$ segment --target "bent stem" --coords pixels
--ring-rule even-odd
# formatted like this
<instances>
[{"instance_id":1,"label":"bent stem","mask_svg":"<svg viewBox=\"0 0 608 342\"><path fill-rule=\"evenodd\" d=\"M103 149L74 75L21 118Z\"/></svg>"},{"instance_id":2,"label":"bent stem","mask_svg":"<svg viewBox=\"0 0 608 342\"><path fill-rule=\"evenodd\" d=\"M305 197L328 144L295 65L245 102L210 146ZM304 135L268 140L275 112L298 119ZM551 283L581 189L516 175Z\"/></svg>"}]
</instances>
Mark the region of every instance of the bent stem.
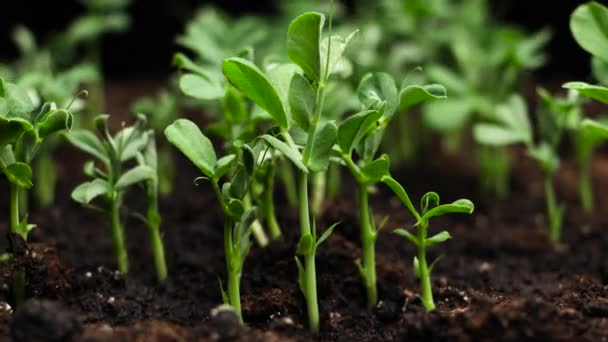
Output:
<instances>
[{"instance_id":1,"label":"bent stem","mask_svg":"<svg viewBox=\"0 0 608 342\"><path fill-rule=\"evenodd\" d=\"M305 255L304 276L304 281L303 288L304 294L307 304L309 323L309 328L311 332L318 333L319 329L319 313L317 297L316 274L315 256L314 247L312 253ZM308 197L308 175L304 172L300 172L299 175L300 180L299 189L299 208L301 232L301 236L312 235L310 221Z\"/></svg>"},{"instance_id":2,"label":"bent stem","mask_svg":"<svg viewBox=\"0 0 608 342\"><path fill-rule=\"evenodd\" d=\"M420 279L421 297L422 303L427 312L431 311L435 309L435 305L432 291L430 275L430 270L428 266L426 255L426 247L425 243L427 234L428 222L421 221L417 229L418 241L419 241L418 248L418 275Z\"/></svg>"},{"instance_id":3,"label":"bent stem","mask_svg":"<svg viewBox=\"0 0 608 342\"><path fill-rule=\"evenodd\" d=\"M376 273L375 258L375 243L377 234L372 224L372 217L369 208L369 199L366 184L359 183L359 195L360 217L361 229L360 233L362 245L362 250L363 264L359 269L365 285L367 296L367 303L369 309L376 305L377 301Z\"/></svg>"},{"instance_id":4,"label":"bent stem","mask_svg":"<svg viewBox=\"0 0 608 342\"><path fill-rule=\"evenodd\" d=\"M588 163L584 163L580 165L579 186L579 195L581 203L583 210L587 213L592 213L594 208L593 201L593 192L591 175L590 168Z\"/></svg>"},{"instance_id":5,"label":"bent stem","mask_svg":"<svg viewBox=\"0 0 608 342\"><path fill-rule=\"evenodd\" d=\"M128 273L129 266L128 263L128 257L126 248L125 244L124 233L120 220L120 202L117 198L113 198L111 205L111 230L115 253L116 258L119 271L124 274Z\"/></svg>"}]
</instances>

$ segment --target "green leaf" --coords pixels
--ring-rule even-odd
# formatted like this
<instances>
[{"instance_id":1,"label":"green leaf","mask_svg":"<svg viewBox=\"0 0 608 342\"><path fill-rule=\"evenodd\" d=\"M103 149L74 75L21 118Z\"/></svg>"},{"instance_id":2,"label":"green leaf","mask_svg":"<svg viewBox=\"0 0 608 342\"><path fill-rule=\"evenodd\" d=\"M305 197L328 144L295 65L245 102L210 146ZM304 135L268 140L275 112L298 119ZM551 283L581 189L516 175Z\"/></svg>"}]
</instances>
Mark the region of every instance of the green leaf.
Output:
<instances>
[{"instance_id":1,"label":"green leaf","mask_svg":"<svg viewBox=\"0 0 608 342\"><path fill-rule=\"evenodd\" d=\"M232 125L239 124L243 123L248 117L248 113L246 105L246 100L239 91L232 87L227 87L224 97L222 99L222 111L227 122Z\"/></svg>"},{"instance_id":2,"label":"green leaf","mask_svg":"<svg viewBox=\"0 0 608 342\"><path fill-rule=\"evenodd\" d=\"M217 162L215 166L213 178L216 180L218 180L226 174L234 164L236 160L236 155L234 154L229 154L217 160Z\"/></svg>"},{"instance_id":3,"label":"green leaf","mask_svg":"<svg viewBox=\"0 0 608 342\"><path fill-rule=\"evenodd\" d=\"M418 278L420 278L420 267L419 262L417 257L414 257L413 260L413 265L412 265L415 277Z\"/></svg>"},{"instance_id":4,"label":"green leaf","mask_svg":"<svg viewBox=\"0 0 608 342\"><path fill-rule=\"evenodd\" d=\"M145 181L156 178L157 176L155 170L150 167L146 165L138 165L121 175L117 181L115 185L118 190L124 189L132 185Z\"/></svg>"},{"instance_id":5,"label":"green leaf","mask_svg":"<svg viewBox=\"0 0 608 342\"><path fill-rule=\"evenodd\" d=\"M291 23L288 30L287 49L289 59L295 64L299 66L309 78L318 81L321 79L321 64L320 43L321 33L324 22L324 16L319 13L309 12L301 15L294 19Z\"/></svg>"},{"instance_id":6,"label":"green leaf","mask_svg":"<svg viewBox=\"0 0 608 342\"><path fill-rule=\"evenodd\" d=\"M396 229L392 232L395 234L406 238L415 245L418 246L419 246L419 241L417 237L413 234L404 229L400 228L398 229Z\"/></svg>"},{"instance_id":7,"label":"green leaf","mask_svg":"<svg viewBox=\"0 0 608 342\"><path fill-rule=\"evenodd\" d=\"M243 164L246 170L249 175L253 175L254 173L256 162L255 155L252 148L248 145L244 145L241 149L242 153L242 158Z\"/></svg>"},{"instance_id":8,"label":"green leaf","mask_svg":"<svg viewBox=\"0 0 608 342\"><path fill-rule=\"evenodd\" d=\"M234 57L224 61L222 68L224 74L231 84L272 116L276 123L282 128L286 129L289 125L286 112L282 101L277 90L257 66L245 59Z\"/></svg>"},{"instance_id":9,"label":"green leaf","mask_svg":"<svg viewBox=\"0 0 608 342\"><path fill-rule=\"evenodd\" d=\"M5 145L12 144L18 140L22 135L24 133L32 129L32 125L27 121L19 118L11 119L0 116L0 148L4 147Z\"/></svg>"},{"instance_id":10,"label":"green leaf","mask_svg":"<svg viewBox=\"0 0 608 342\"><path fill-rule=\"evenodd\" d=\"M361 172L366 178L368 182L372 183L376 183L380 181L384 176L388 176L390 171L390 161L388 155L384 154L377 159L371 162L366 164L361 168Z\"/></svg>"},{"instance_id":11,"label":"green leaf","mask_svg":"<svg viewBox=\"0 0 608 342\"><path fill-rule=\"evenodd\" d=\"M451 236L448 231L443 231L425 240L425 246L432 246L436 244L444 242L451 238Z\"/></svg>"},{"instance_id":12,"label":"green leaf","mask_svg":"<svg viewBox=\"0 0 608 342\"><path fill-rule=\"evenodd\" d=\"M168 141L176 147L202 171L209 178L213 177L217 159L212 143L200 130L194 123L186 119L179 119L165 129L164 133Z\"/></svg>"},{"instance_id":13,"label":"green leaf","mask_svg":"<svg viewBox=\"0 0 608 342\"><path fill-rule=\"evenodd\" d=\"M4 115L10 118L21 118L29 121L31 118L31 114L35 109L34 105L26 91L20 87L10 82L4 82L4 90L5 94L3 98L5 102L4 105L7 113L0 113L0 115ZM2 101L0 101L0 110L2 107Z\"/></svg>"},{"instance_id":14,"label":"green leaf","mask_svg":"<svg viewBox=\"0 0 608 342\"><path fill-rule=\"evenodd\" d=\"M90 182L86 182L81 184L72 191L71 196L73 200L79 203L84 204L88 204L94 199L99 196L107 194L111 191L111 186L104 180L100 179L96 179Z\"/></svg>"},{"instance_id":15,"label":"green leaf","mask_svg":"<svg viewBox=\"0 0 608 342\"><path fill-rule=\"evenodd\" d=\"M390 74L380 72L382 73L371 73L364 76L358 86L357 93L359 100L366 109L379 110L385 105L385 114L387 117L391 117L397 109L400 101L396 83Z\"/></svg>"},{"instance_id":16,"label":"green leaf","mask_svg":"<svg viewBox=\"0 0 608 342\"><path fill-rule=\"evenodd\" d=\"M403 187L393 178L389 175L382 177L381 181L386 184L410 211L415 218L419 221L420 216L413 205L407 193Z\"/></svg>"},{"instance_id":17,"label":"green leaf","mask_svg":"<svg viewBox=\"0 0 608 342\"><path fill-rule=\"evenodd\" d=\"M328 79L336 70L341 60L343 60L343 55L349 43L358 31L353 31L348 37L344 38L338 35L331 35L331 49L328 63L326 71L325 65L327 62L328 47L329 41L329 37L323 38L321 42L319 51L321 60L321 79Z\"/></svg>"},{"instance_id":18,"label":"green leaf","mask_svg":"<svg viewBox=\"0 0 608 342\"><path fill-rule=\"evenodd\" d=\"M349 154L352 150L372 127L374 127L378 120L382 117L382 113L374 110L360 112L349 117L342 122L338 130L337 141L343 153Z\"/></svg>"},{"instance_id":19,"label":"green leaf","mask_svg":"<svg viewBox=\"0 0 608 342\"><path fill-rule=\"evenodd\" d=\"M193 62L190 58L185 55L181 53L174 53L172 61L173 65L183 70L194 73L203 77L204 78L211 78L210 72L209 72L204 68L200 66Z\"/></svg>"},{"instance_id":20,"label":"green leaf","mask_svg":"<svg viewBox=\"0 0 608 342\"><path fill-rule=\"evenodd\" d=\"M236 172L232 178L230 183L229 194L232 198L237 199L243 199L247 192L249 184L249 176L247 172L244 168L239 168Z\"/></svg>"},{"instance_id":21,"label":"green leaf","mask_svg":"<svg viewBox=\"0 0 608 342\"><path fill-rule=\"evenodd\" d=\"M292 148L282 141L270 135L266 134L260 137L266 141L269 145L282 154L294 164L297 168L306 173L308 173L308 169L302 161L302 157L299 151Z\"/></svg>"},{"instance_id":22,"label":"green leaf","mask_svg":"<svg viewBox=\"0 0 608 342\"><path fill-rule=\"evenodd\" d=\"M45 115L42 121L37 124L38 128L38 134L41 139L43 139L52 134L64 130L69 130L72 128L73 120L73 114L64 109L59 109L49 113Z\"/></svg>"},{"instance_id":23,"label":"green leaf","mask_svg":"<svg viewBox=\"0 0 608 342\"><path fill-rule=\"evenodd\" d=\"M430 210L436 207L440 204L440 200L439 195L435 192L427 192L421 199L421 211L423 215Z\"/></svg>"},{"instance_id":24,"label":"green leaf","mask_svg":"<svg viewBox=\"0 0 608 342\"><path fill-rule=\"evenodd\" d=\"M244 205L242 201L239 199L232 198L228 200L227 207L227 213L232 219L237 220L241 218L245 211Z\"/></svg>"},{"instance_id":25,"label":"green leaf","mask_svg":"<svg viewBox=\"0 0 608 342\"><path fill-rule=\"evenodd\" d=\"M576 155L579 164L587 163L591 157L594 149L599 144L608 140L608 125L589 119L585 119L581 122L576 139Z\"/></svg>"},{"instance_id":26,"label":"green leaf","mask_svg":"<svg viewBox=\"0 0 608 342\"><path fill-rule=\"evenodd\" d=\"M316 97L311 85L305 77L296 73L292 78L289 89L289 104L293 119L298 126L305 130L308 130L310 123L314 114L315 104Z\"/></svg>"},{"instance_id":27,"label":"green leaf","mask_svg":"<svg viewBox=\"0 0 608 342\"><path fill-rule=\"evenodd\" d=\"M556 152L551 146L544 142L541 142L540 144L529 149L528 150L528 154L539 163L544 173L548 174L552 174L556 171L559 166L559 157Z\"/></svg>"},{"instance_id":28,"label":"green leaf","mask_svg":"<svg viewBox=\"0 0 608 342\"><path fill-rule=\"evenodd\" d=\"M9 165L3 170L8 179L11 183L19 185L21 187L29 189L33 185L31 181L32 175L32 171L28 164L17 162Z\"/></svg>"},{"instance_id":29,"label":"green leaf","mask_svg":"<svg viewBox=\"0 0 608 342\"><path fill-rule=\"evenodd\" d=\"M460 199L449 204L440 205L432 209L427 212L422 216L422 220L427 220L433 217L440 216L451 213L460 213L471 214L474 210L474 204L470 200L466 199Z\"/></svg>"},{"instance_id":30,"label":"green leaf","mask_svg":"<svg viewBox=\"0 0 608 342\"><path fill-rule=\"evenodd\" d=\"M483 123L475 125L473 133L476 141L482 144L494 146L502 146L519 142L528 144L532 142L532 129L528 117L526 105L522 97L518 95L514 95L509 99L507 103L497 106L495 115L496 123L491 124Z\"/></svg>"},{"instance_id":31,"label":"green leaf","mask_svg":"<svg viewBox=\"0 0 608 342\"><path fill-rule=\"evenodd\" d=\"M314 243L314 239L312 235L310 234L304 234L306 235L302 235L299 241L297 250L296 254L306 256L312 254L314 251L315 246Z\"/></svg>"},{"instance_id":32,"label":"green leaf","mask_svg":"<svg viewBox=\"0 0 608 342\"><path fill-rule=\"evenodd\" d=\"M187 74L180 77L179 84L180 90L185 94L192 97L203 100L212 100L222 98L225 92L221 84L215 82L211 77L207 78L194 74Z\"/></svg>"},{"instance_id":33,"label":"green leaf","mask_svg":"<svg viewBox=\"0 0 608 342\"><path fill-rule=\"evenodd\" d=\"M593 55L608 63L608 8L594 1L578 6L570 17L570 29L575 39L582 48Z\"/></svg>"},{"instance_id":34,"label":"green leaf","mask_svg":"<svg viewBox=\"0 0 608 342\"><path fill-rule=\"evenodd\" d=\"M337 132L338 129L336 125L333 121L330 121L318 126L314 134L314 139L312 142L312 146L309 159L307 165L310 171L317 172L325 171L329 165L329 159L332 148L336 142Z\"/></svg>"},{"instance_id":35,"label":"green leaf","mask_svg":"<svg viewBox=\"0 0 608 342\"><path fill-rule=\"evenodd\" d=\"M4 79L1 76L0 79L0 98L4 98L6 94L6 87Z\"/></svg>"},{"instance_id":36,"label":"green leaf","mask_svg":"<svg viewBox=\"0 0 608 342\"><path fill-rule=\"evenodd\" d=\"M425 86L414 85L408 86L400 91L399 96L400 101L399 104L399 112L403 112L416 105L433 100L447 98L447 91L442 85L436 84L423 85Z\"/></svg>"},{"instance_id":37,"label":"green leaf","mask_svg":"<svg viewBox=\"0 0 608 342\"><path fill-rule=\"evenodd\" d=\"M333 231L340 223L341 222L336 222L326 229L318 240L316 241L315 248L317 248L331 235Z\"/></svg>"},{"instance_id":38,"label":"green leaf","mask_svg":"<svg viewBox=\"0 0 608 342\"><path fill-rule=\"evenodd\" d=\"M469 120L473 114L473 105L469 99L459 99L452 98L444 100L430 103L423 108L423 115L424 123L432 129L444 132L460 130Z\"/></svg>"},{"instance_id":39,"label":"green leaf","mask_svg":"<svg viewBox=\"0 0 608 342\"><path fill-rule=\"evenodd\" d=\"M608 88L603 86L593 85L587 83L581 82L569 82L565 84L564 83L563 87L569 89L573 89L582 95L586 96L601 102L608 104Z\"/></svg>"}]
</instances>

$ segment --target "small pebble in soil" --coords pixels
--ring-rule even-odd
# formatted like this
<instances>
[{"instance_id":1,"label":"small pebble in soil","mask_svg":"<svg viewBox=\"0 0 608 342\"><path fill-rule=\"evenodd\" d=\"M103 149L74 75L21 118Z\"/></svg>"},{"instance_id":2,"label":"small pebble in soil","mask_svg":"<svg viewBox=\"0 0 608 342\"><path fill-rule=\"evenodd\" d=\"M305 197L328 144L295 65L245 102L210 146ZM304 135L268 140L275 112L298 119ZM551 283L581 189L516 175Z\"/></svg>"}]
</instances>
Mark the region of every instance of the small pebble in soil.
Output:
<instances>
[{"instance_id":1,"label":"small pebble in soil","mask_svg":"<svg viewBox=\"0 0 608 342\"><path fill-rule=\"evenodd\" d=\"M13 310L12 309L11 305L6 302L0 302L0 310L1 312L5 312L12 313Z\"/></svg>"},{"instance_id":2,"label":"small pebble in soil","mask_svg":"<svg viewBox=\"0 0 608 342\"><path fill-rule=\"evenodd\" d=\"M210 310L210 326L206 334L213 340L227 340L232 339L239 335L242 329L239 319L231 306L226 304L222 304Z\"/></svg>"},{"instance_id":3,"label":"small pebble in soil","mask_svg":"<svg viewBox=\"0 0 608 342\"><path fill-rule=\"evenodd\" d=\"M30 299L18 307L13 316L10 327L12 336L15 341L69 341L74 336L82 331L81 323L75 314L69 311L56 302L45 300Z\"/></svg>"}]
</instances>

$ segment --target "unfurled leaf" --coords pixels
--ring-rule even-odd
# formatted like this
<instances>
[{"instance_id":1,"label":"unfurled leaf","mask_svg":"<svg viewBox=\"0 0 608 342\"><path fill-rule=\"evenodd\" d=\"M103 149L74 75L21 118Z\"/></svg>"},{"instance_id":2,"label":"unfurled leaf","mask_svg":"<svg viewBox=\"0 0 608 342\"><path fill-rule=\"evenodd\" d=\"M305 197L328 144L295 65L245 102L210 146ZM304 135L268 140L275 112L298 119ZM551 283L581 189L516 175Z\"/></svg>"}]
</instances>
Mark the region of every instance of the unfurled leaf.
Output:
<instances>
[{"instance_id":1,"label":"unfurled leaf","mask_svg":"<svg viewBox=\"0 0 608 342\"><path fill-rule=\"evenodd\" d=\"M315 248L317 248L331 235L333 231L340 223L341 222L336 222L326 229L321 236L317 239L316 243Z\"/></svg>"},{"instance_id":2,"label":"unfurled leaf","mask_svg":"<svg viewBox=\"0 0 608 342\"><path fill-rule=\"evenodd\" d=\"M289 89L289 104L293 119L298 126L307 131L312 120L315 108L315 94L308 80L304 76L295 73L292 78Z\"/></svg>"},{"instance_id":3,"label":"unfurled leaf","mask_svg":"<svg viewBox=\"0 0 608 342\"><path fill-rule=\"evenodd\" d=\"M318 126L314 134L314 139L312 142L312 146L309 159L307 165L310 171L317 172L325 171L329 165L329 159L331 150L336 142L337 132L338 129L336 125L333 121L330 121Z\"/></svg>"},{"instance_id":4,"label":"unfurled leaf","mask_svg":"<svg viewBox=\"0 0 608 342\"><path fill-rule=\"evenodd\" d=\"M15 84L8 82L4 82L4 97L0 98L0 115L10 118L21 118L30 121L32 112L36 109L31 99L25 90ZM6 113L2 113L2 111L6 111Z\"/></svg>"},{"instance_id":5,"label":"unfurled leaf","mask_svg":"<svg viewBox=\"0 0 608 342\"><path fill-rule=\"evenodd\" d=\"M215 166L213 178L217 180L218 180L226 174L234 164L236 160L236 155L234 154L229 154L217 160L217 162Z\"/></svg>"},{"instance_id":6,"label":"unfurled leaf","mask_svg":"<svg viewBox=\"0 0 608 342\"><path fill-rule=\"evenodd\" d=\"M10 119L0 116L0 149L6 145L11 144L21 137L23 133L32 129L32 125L27 121L23 119L18 118Z\"/></svg>"},{"instance_id":7,"label":"unfurled leaf","mask_svg":"<svg viewBox=\"0 0 608 342\"><path fill-rule=\"evenodd\" d=\"M308 173L308 168L304 165L302 161L302 157L299 151L291 148L291 147L282 141L270 135L266 134L260 137L266 141L269 145L282 154L294 164L297 168L306 173Z\"/></svg>"},{"instance_id":8,"label":"unfurled leaf","mask_svg":"<svg viewBox=\"0 0 608 342\"><path fill-rule=\"evenodd\" d=\"M309 12L301 15L294 19L291 23L288 30L287 49L289 59L295 64L299 66L309 78L317 81L321 80L321 64L320 43L321 33L324 22L324 16L319 13Z\"/></svg>"},{"instance_id":9,"label":"unfurled leaf","mask_svg":"<svg viewBox=\"0 0 608 342\"><path fill-rule=\"evenodd\" d=\"M608 88L602 86L596 85L592 85L587 83L581 82L570 82L563 85L564 88L571 89L575 90L582 95L586 96L598 101L608 104Z\"/></svg>"},{"instance_id":10,"label":"unfurled leaf","mask_svg":"<svg viewBox=\"0 0 608 342\"><path fill-rule=\"evenodd\" d=\"M117 181L115 185L118 190L124 189L132 185L152 179L157 177L156 171L150 167L146 165L138 165L121 175Z\"/></svg>"},{"instance_id":11,"label":"unfurled leaf","mask_svg":"<svg viewBox=\"0 0 608 342\"><path fill-rule=\"evenodd\" d=\"M38 122L38 134L41 139L43 139L52 134L63 130L67 130L69 131L72 127L73 121L73 117L71 113L64 109L59 109L51 112L45 115L42 121Z\"/></svg>"},{"instance_id":12,"label":"unfurled leaf","mask_svg":"<svg viewBox=\"0 0 608 342\"><path fill-rule=\"evenodd\" d=\"M447 91L442 85L436 84L423 85L425 86L411 85L406 87L399 92L399 112L404 112L414 106L428 101L447 98Z\"/></svg>"},{"instance_id":13,"label":"unfurled leaf","mask_svg":"<svg viewBox=\"0 0 608 342\"><path fill-rule=\"evenodd\" d=\"M366 109L378 110L379 112L384 106L385 115L390 118L398 108L400 99L396 84L392 76L386 73L370 73L363 77L358 87L357 92L359 100Z\"/></svg>"},{"instance_id":14,"label":"unfurled leaf","mask_svg":"<svg viewBox=\"0 0 608 342\"><path fill-rule=\"evenodd\" d=\"M408 209L417 220L419 219L419 215L412 203L407 193L403 187L393 178L389 175L382 177L381 181L386 184Z\"/></svg>"},{"instance_id":15,"label":"unfurled leaf","mask_svg":"<svg viewBox=\"0 0 608 342\"><path fill-rule=\"evenodd\" d=\"M501 105L496 108L496 123L483 123L475 125L473 133L476 141L482 144L494 146L502 146L519 142L528 144L532 142L532 129L528 118L528 114L525 102L519 95L515 95L510 98L506 104Z\"/></svg>"},{"instance_id":16,"label":"unfurled leaf","mask_svg":"<svg viewBox=\"0 0 608 342\"><path fill-rule=\"evenodd\" d=\"M419 242L418 237L404 229L398 228L400 229L396 229L392 232L395 234L406 238L415 245L418 246L419 244Z\"/></svg>"},{"instance_id":17,"label":"unfurled leaf","mask_svg":"<svg viewBox=\"0 0 608 342\"><path fill-rule=\"evenodd\" d=\"M165 129L164 133L169 142L176 147L187 157L209 178L213 177L217 159L212 143L200 130L196 124L186 119L179 119Z\"/></svg>"},{"instance_id":18,"label":"unfurled leaf","mask_svg":"<svg viewBox=\"0 0 608 342\"><path fill-rule=\"evenodd\" d=\"M337 141L343 153L349 154L370 129L375 126L378 120L382 117L382 113L374 110L360 112L349 117L341 123L338 132Z\"/></svg>"},{"instance_id":19,"label":"unfurled leaf","mask_svg":"<svg viewBox=\"0 0 608 342\"><path fill-rule=\"evenodd\" d=\"M366 164L361 168L361 172L366 178L368 182L372 183L376 183L380 181L383 177L389 175L390 167L390 161L388 155L384 154L376 160Z\"/></svg>"},{"instance_id":20,"label":"unfurled leaf","mask_svg":"<svg viewBox=\"0 0 608 342\"><path fill-rule=\"evenodd\" d=\"M225 91L220 83L209 77L205 77L194 74L186 74L181 77L179 81L179 86L182 92L187 95L202 100L212 100L224 97Z\"/></svg>"},{"instance_id":21,"label":"unfurled leaf","mask_svg":"<svg viewBox=\"0 0 608 342\"><path fill-rule=\"evenodd\" d=\"M28 164L17 162L9 165L3 170L8 179L11 183L19 185L20 187L29 189L33 185L31 181L32 175L32 171Z\"/></svg>"},{"instance_id":22,"label":"unfurled leaf","mask_svg":"<svg viewBox=\"0 0 608 342\"><path fill-rule=\"evenodd\" d=\"M328 53L329 37L325 37L320 44L321 72L321 79L328 79L333 73L337 71L337 67L343 59L343 55L349 43L358 31L353 31L348 37L344 38L335 34L331 36L331 48L329 60L327 58ZM327 70L326 69L326 64L328 61Z\"/></svg>"},{"instance_id":23,"label":"unfurled leaf","mask_svg":"<svg viewBox=\"0 0 608 342\"><path fill-rule=\"evenodd\" d=\"M73 190L71 196L73 200L79 203L84 204L88 204L94 199L99 196L107 194L111 191L111 186L104 180L100 179L96 179L90 182L86 182L81 184Z\"/></svg>"},{"instance_id":24,"label":"unfurled leaf","mask_svg":"<svg viewBox=\"0 0 608 342\"><path fill-rule=\"evenodd\" d=\"M436 244L444 242L451 238L451 236L448 231L443 231L425 240L425 245L428 246L432 246Z\"/></svg>"},{"instance_id":25,"label":"unfurled leaf","mask_svg":"<svg viewBox=\"0 0 608 342\"><path fill-rule=\"evenodd\" d=\"M472 116L473 112L473 104L468 99L450 98L440 101L432 102L423 107L423 115L424 123L432 129L444 132L447 131L455 131L461 129L469 120Z\"/></svg>"},{"instance_id":26,"label":"unfurled leaf","mask_svg":"<svg viewBox=\"0 0 608 342\"><path fill-rule=\"evenodd\" d=\"M449 204L440 205L429 210L422 216L422 220L427 220L433 217L440 216L451 213L460 213L471 214L474 210L474 204L470 200L466 199L460 199Z\"/></svg>"},{"instance_id":27,"label":"unfurled leaf","mask_svg":"<svg viewBox=\"0 0 608 342\"><path fill-rule=\"evenodd\" d=\"M601 4L593 1L579 6L572 14L570 20L570 29L575 39L582 48L593 55L608 63L608 8Z\"/></svg>"},{"instance_id":28,"label":"unfurled leaf","mask_svg":"<svg viewBox=\"0 0 608 342\"><path fill-rule=\"evenodd\" d=\"M263 109L270 114L277 124L284 129L288 128L289 124L286 112L282 101L277 90L259 68L252 63L244 59L235 57L224 61L222 68L224 74L231 84Z\"/></svg>"}]
</instances>

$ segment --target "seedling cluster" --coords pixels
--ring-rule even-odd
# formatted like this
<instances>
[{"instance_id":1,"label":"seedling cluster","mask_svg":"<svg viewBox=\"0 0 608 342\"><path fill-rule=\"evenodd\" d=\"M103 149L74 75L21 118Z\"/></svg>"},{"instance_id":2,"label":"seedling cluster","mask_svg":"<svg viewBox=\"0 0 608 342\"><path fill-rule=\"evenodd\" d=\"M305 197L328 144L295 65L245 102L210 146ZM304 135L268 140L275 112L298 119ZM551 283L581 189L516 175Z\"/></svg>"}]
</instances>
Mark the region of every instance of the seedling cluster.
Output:
<instances>
[{"instance_id":1,"label":"seedling cluster","mask_svg":"<svg viewBox=\"0 0 608 342\"><path fill-rule=\"evenodd\" d=\"M566 95L552 94L543 88L537 91L540 104L533 112L516 89L524 73L544 64L542 49L551 35L546 29L529 36L519 29L488 23L486 1L411 0L404 5L409 20L369 21L377 15L394 16L402 1L392 0L370 8L351 22L335 15L334 1L328 1L327 16L319 12L298 13L291 22L252 17L236 20L210 9L199 12L176 41L182 50L172 57L177 70L169 85L156 97L140 99L131 106L136 114L131 125L119 122L103 112L100 34L125 31L129 25L125 0L86 1L87 15L74 22L55 42L40 46L25 27L14 32L23 59L0 69L0 119L0 170L9 184L9 230L26 241L33 226L28 220L27 191L38 188L40 204L52 203L55 179L53 149L64 140L94 159L82 166L88 180L72 190L71 199L106 218L119 272L129 273L127 213L139 219L148 229L158 282L165 282L169 275L161 228L162 198L181 195L174 192L176 149L198 168L201 176L193 180L199 191L213 193L221 217L226 274L219 282L223 301L232 307L242 323L246 320L241 308L241 281L250 249L276 243L290 243L284 230L292 228L282 220L275 188L283 189L288 204L298 210L299 232L293 265L305 304L310 332L319 333L321 324L317 276L317 252L336 229L340 230L340 221L319 230L327 200L340 194L343 184L355 184L361 254L353 263L359 271L369 310L379 302L376 268L376 243L390 219L377 220L372 209L384 198L376 193L387 190L402 202L411 220L392 232L416 246L410 273L420 280L420 299L427 312L436 308L430 278L438 259L428 262L427 249L451 239L449 231L431 232L431 219L449 214L473 214L474 204L466 198L441 205L438 192L426 192L415 207L406 190L411 184L392 174L402 162L415 162L415 155L431 156L433 132L438 132L443 152L461 154L471 130L481 189L489 197L509 201L512 144L521 144L542 172L548 236L555 244L561 241L567 210L556 194L553 181L560 167L560 148L565 141L574 141L575 160L580 171L579 188L581 207L589 213L595 208L590 164L594 149L608 139L608 120L583 118L586 97L608 104L608 7L593 2L579 6L572 15L571 30L578 44L592 55L597 86L582 82L565 83ZM208 114L205 127L181 116L184 109L204 110ZM12 286L18 303L23 297L25 275L17 269ZM141 196L145 208L127 206L126 196ZM450 24L444 30L432 30L423 38L416 29ZM72 53L83 44L87 55L82 59ZM292 16L296 3L281 8ZM81 88L92 88L91 97L82 96ZM312 9L317 3L296 2ZM451 64L439 57L446 51ZM65 139L53 139L57 132Z\"/></svg>"}]
</instances>

